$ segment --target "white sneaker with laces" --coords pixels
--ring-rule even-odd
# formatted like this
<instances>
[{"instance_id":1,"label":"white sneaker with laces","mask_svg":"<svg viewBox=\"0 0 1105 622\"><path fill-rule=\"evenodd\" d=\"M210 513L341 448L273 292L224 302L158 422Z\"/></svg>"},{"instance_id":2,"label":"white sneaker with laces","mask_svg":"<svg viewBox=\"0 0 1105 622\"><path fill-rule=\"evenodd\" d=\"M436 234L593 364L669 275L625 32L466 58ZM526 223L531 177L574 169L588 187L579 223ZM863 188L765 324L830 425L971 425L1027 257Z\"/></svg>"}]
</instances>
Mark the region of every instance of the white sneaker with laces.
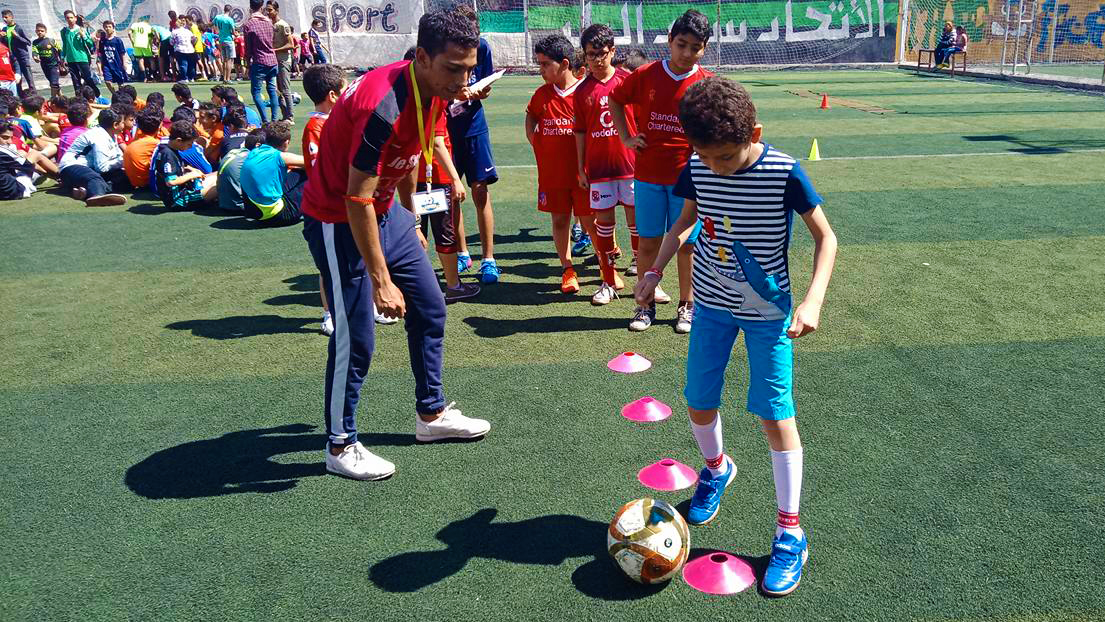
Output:
<instances>
[{"instance_id":1,"label":"white sneaker with laces","mask_svg":"<svg viewBox=\"0 0 1105 622\"><path fill-rule=\"evenodd\" d=\"M654 318L654 314L651 309L638 307L635 312L634 316L629 324L629 331L640 332L647 330L652 324Z\"/></svg>"},{"instance_id":2,"label":"white sneaker with laces","mask_svg":"<svg viewBox=\"0 0 1105 622\"><path fill-rule=\"evenodd\" d=\"M598 290L593 296L591 301L593 305L600 306L608 304L613 300L618 298L617 293L613 287L607 283L603 283Z\"/></svg>"},{"instance_id":3,"label":"white sneaker with laces","mask_svg":"<svg viewBox=\"0 0 1105 622\"><path fill-rule=\"evenodd\" d=\"M329 336L333 334L334 330L334 323L330 312L324 312L320 326L322 334Z\"/></svg>"},{"instance_id":4,"label":"white sneaker with laces","mask_svg":"<svg viewBox=\"0 0 1105 622\"><path fill-rule=\"evenodd\" d=\"M490 423L486 420L470 418L463 415L460 410L455 408L455 402L451 402L437 419L428 422L423 420L420 416L416 416L416 432L415 436L418 441L427 442L450 439L475 439L485 436L491 429Z\"/></svg>"},{"instance_id":5,"label":"white sneaker with laces","mask_svg":"<svg viewBox=\"0 0 1105 622\"><path fill-rule=\"evenodd\" d=\"M669 304L672 299L659 285L657 285L654 292L654 302L658 304Z\"/></svg>"},{"instance_id":6,"label":"white sneaker with laces","mask_svg":"<svg viewBox=\"0 0 1105 622\"><path fill-rule=\"evenodd\" d=\"M380 313L376 309L373 305L374 320L376 324L381 325L391 325L395 324L399 321L398 318L387 317Z\"/></svg>"},{"instance_id":7,"label":"white sneaker with laces","mask_svg":"<svg viewBox=\"0 0 1105 622\"><path fill-rule=\"evenodd\" d=\"M690 333L693 321L694 309L690 303L685 305L680 305L677 309L677 319L674 327L674 331L679 334L685 334Z\"/></svg>"},{"instance_id":8,"label":"white sneaker with laces","mask_svg":"<svg viewBox=\"0 0 1105 622\"><path fill-rule=\"evenodd\" d=\"M326 450L326 470L332 473L353 479L369 481L384 479L395 473L396 469L394 464L368 451L359 441L345 446L342 452L337 455L331 453L329 443Z\"/></svg>"}]
</instances>

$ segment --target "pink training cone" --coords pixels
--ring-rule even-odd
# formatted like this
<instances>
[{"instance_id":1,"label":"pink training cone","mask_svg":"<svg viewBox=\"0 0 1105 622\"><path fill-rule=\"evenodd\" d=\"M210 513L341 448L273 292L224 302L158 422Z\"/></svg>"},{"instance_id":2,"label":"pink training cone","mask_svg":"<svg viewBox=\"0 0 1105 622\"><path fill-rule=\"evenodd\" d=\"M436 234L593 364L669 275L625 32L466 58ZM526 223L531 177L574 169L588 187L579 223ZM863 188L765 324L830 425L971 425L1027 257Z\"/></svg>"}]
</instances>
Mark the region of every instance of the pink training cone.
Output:
<instances>
[{"instance_id":1,"label":"pink training cone","mask_svg":"<svg viewBox=\"0 0 1105 622\"><path fill-rule=\"evenodd\" d=\"M692 468L673 459L665 458L640 470L638 474L638 479L644 486L661 491L673 491L688 488L698 480L697 474Z\"/></svg>"},{"instance_id":2,"label":"pink training cone","mask_svg":"<svg viewBox=\"0 0 1105 622\"><path fill-rule=\"evenodd\" d=\"M755 576L753 568L741 558L723 551L708 551L707 553L687 562L683 569L683 580L693 588L704 593L722 595L734 594L743 591L755 583Z\"/></svg>"},{"instance_id":3,"label":"pink training cone","mask_svg":"<svg viewBox=\"0 0 1105 622\"><path fill-rule=\"evenodd\" d=\"M624 405L621 411L622 416L632 421L639 422L656 422L661 421L671 416L672 412L671 408L662 402L650 396L646 396Z\"/></svg>"},{"instance_id":4,"label":"pink training cone","mask_svg":"<svg viewBox=\"0 0 1105 622\"><path fill-rule=\"evenodd\" d=\"M641 355L633 352L625 352L612 359L608 364L608 368L616 372L623 373L633 373L645 371L651 367L652 363L648 359Z\"/></svg>"}]
</instances>

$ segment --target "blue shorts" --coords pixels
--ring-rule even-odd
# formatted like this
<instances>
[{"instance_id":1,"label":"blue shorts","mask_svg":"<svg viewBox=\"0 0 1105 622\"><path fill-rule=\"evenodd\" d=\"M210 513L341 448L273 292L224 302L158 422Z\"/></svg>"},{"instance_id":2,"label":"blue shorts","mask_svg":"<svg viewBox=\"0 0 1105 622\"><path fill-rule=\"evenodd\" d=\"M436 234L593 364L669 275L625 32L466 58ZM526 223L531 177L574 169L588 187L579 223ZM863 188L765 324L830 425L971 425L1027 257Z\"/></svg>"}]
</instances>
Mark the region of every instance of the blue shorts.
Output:
<instances>
[{"instance_id":1,"label":"blue shorts","mask_svg":"<svg viewBox=\"0 0 1105 622\"><path fill-rule=\"evenodd\" d=\"M454 164L458 172L467 182L469 186L481 182L489 185L499 181L492 152L489 131L480 134L453 141L453 156Z\"/></svg>"},{"instance_id":2,"label":"blue shorts","mask_svg":"<svg viewBox=\"0 0 1105 622\"><path fill-rule=\"evenodd\" d=\"M126 74L122 69L108 65L104 65L103 68L103 77L105 82L109 82L117 84L123 84L129 82L129 80Z\"/></svg>"},{"instance_id":3,"label":"blue shorts","mask_svg":"<svg viewBox=\"0 0 1105 622\"><path fill-rule=\"evenodd\" d=\"M681 213L686 199L673 195L674 185L661 185L635 180L636 203L635 208L637 233L640 237L651 238L662 238L671 228ZM685 244L695 244L701 229L701 221L697 221L693 228Z\"/></svg>"},{"instance_id":4,"label":"blue shorts","mask_svg":"<svg viewBox=\"0 0 1105 622\"><path fill-rule=\"evenodd\" d=\"M792 340L785 334L791 318L769 321L739 319L727 311L696 304L694 319L690 335L684 395L690 408L698 410L712 410L720 406L726 368L738 333L744 331L749 364L748 411L763 419L774 420L788 419L795 415L793 396L793 357Z\"/></svg>"}]
</instances>

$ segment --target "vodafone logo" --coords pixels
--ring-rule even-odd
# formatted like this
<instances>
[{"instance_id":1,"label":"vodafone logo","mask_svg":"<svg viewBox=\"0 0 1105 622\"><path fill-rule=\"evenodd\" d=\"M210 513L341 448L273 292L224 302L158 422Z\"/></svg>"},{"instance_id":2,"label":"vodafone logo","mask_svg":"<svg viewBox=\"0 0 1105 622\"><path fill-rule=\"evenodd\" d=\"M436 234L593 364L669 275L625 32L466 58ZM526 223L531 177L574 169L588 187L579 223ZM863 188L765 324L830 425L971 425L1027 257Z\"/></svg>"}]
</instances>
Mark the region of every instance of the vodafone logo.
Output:
<instances>
[{"instance_id":1,"label":"vodafone logo","mask_svg":"<svg viewBox=\"0 0 1105 622\"><path fill-rule=\"evenodd\" d=\"M612 113L608 110L604 110L600 113L599 120L600 124L604 128L608 129L613 127L612 118Z\"/></svg>"}]
</instances>

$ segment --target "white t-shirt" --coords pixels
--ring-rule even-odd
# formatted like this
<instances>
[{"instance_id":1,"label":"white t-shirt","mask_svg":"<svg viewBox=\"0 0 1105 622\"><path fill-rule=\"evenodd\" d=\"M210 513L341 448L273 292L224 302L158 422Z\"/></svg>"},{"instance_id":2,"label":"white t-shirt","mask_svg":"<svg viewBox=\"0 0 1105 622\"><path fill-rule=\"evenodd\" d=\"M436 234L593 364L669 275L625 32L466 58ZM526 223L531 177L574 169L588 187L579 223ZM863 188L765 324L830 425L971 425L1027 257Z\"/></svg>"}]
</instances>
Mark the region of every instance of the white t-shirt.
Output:
<instances>
[{"instance_id":1,"label":"white t-shirt","mask_svg":"<svg viewBox=\"0 0 1105 622\"><path fill-rule=\"evenodd\" d=\"M195 47L192 42L193 34L189 28L179 27L171 32L171 39L175 53L190 54L195 53Z\"/></svg>"}]
</instances>

